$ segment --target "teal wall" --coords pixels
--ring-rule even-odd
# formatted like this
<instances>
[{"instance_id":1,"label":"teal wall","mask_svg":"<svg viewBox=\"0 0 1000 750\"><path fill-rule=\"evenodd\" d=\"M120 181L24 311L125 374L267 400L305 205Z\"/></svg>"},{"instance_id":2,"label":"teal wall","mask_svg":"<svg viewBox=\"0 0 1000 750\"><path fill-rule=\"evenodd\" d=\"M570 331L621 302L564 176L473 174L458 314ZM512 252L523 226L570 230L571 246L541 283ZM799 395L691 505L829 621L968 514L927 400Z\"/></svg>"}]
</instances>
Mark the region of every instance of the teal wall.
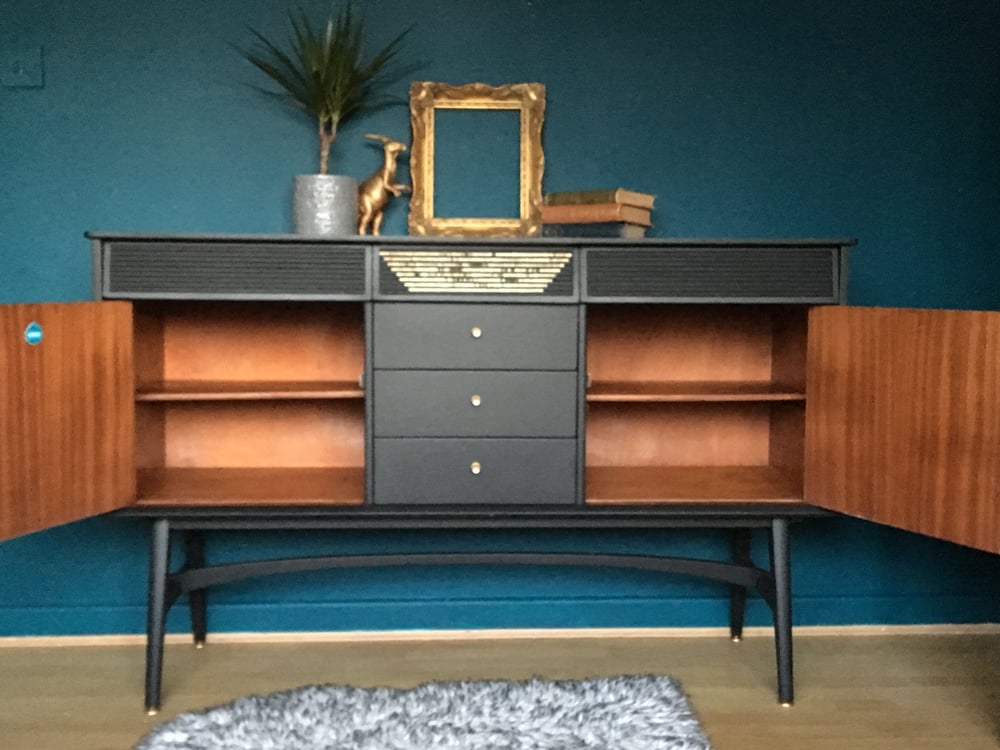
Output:
<instances>
[{"instance_id":1,"label":"teal wall","mask_svg":"<svg viewBox=\"0 0 1000 750\"><path fill-rule=\"evenodd\" d=\"M363 3L376 44L414 23L406 52L425 64L413 77L454 83L536 81L547 84L544 190L622 185L657 193L657 236L856 236L850 294L853 303L998 309L1000 296L1000 5L993 0L891 2L780 0L506 0L385 0ZM0 90L0 302L86 299L90 293L86 230L181 232L288 232L292 175L315 170L312 125L250 91L258 79L228 44L249 42L248 26L284 33L284 4L267 0L130 0L0 0L0 65L10 49L44 48L44 87ZM211 628L228 630L367 629L428 627L717 625L725 622L725 592L715 585L620 571L418 568L322 573L238 584L212 593ZM805 523L794 530L795 621L800 624L1000 621L999 558L851 519ZM144 628L145 526L101 517L0 544L0 635L139 632ZM262 548L274 553L455 548L663 550L694 556L723 550L721 537L678 532L365 534L214 537L212 559L234 558ZM401 105L346 125L334 150L335 170L363 177L375 167L379 154L361 138L368 131L409 139L408 109ZM391 206L385 233L405 233L405 199ZM750 620L767 623L766 610L755 601ZM172 615L171 628L183 628L182 607ZM305 6L322 13L326 3L309 0Z\"/></svg>"}]
</instances>

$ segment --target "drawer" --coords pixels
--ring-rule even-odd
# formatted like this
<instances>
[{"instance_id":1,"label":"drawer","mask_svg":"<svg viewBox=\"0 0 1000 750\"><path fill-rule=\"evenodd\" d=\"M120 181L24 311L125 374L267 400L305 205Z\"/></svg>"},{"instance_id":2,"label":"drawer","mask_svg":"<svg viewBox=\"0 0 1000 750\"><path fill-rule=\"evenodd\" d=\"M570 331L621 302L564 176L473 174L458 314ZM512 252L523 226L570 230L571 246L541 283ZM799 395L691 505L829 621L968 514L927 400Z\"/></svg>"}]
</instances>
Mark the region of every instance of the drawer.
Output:
<instances>
[{"instance_id":1,"label":"drawer","mask_svg":"<svg viewBox=\"0 0 1000 750\"><path fill-rule=\"evenodd\" d=\"M419 505L436 504L506 505L571 504L577 501L576 474L576 441L571 439L456 439L415 438L377 438L374 442L374 501L376 505L395 504Z\"/></svg>"},{"instance_id":2,"label":"drawer","mask_svg":"<svg viewBox=\"0 0 1000 750\"><path fill-rule=\"evenodd\" d=\"M373 339L373 362L375 368L445 369L572 370L577 368L578 323L578 305L488 305L401 303L379 303L374 306Z\"/></svg>"},{"instance_id":3,"label":"drawer","mask_svg":"<svg viewBox=\"0 0 1000 750\"><path fill-rule=\"evenodd\" d=\"M373 402L374 406L374 434L378 437L422 436L437 437L574 437L576 433L577 409L577 372L375 370L374 375Z\"/></svg>"}]
</instances>

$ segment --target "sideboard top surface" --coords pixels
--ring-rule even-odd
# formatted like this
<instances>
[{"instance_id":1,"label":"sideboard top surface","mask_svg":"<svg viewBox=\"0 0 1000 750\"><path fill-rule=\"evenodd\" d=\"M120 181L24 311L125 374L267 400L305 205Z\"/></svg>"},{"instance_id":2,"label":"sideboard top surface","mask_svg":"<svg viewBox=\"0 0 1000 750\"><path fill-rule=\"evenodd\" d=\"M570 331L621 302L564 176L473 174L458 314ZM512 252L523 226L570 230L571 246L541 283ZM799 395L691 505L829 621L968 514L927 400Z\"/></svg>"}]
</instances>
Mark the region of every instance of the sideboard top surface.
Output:
<instances>
[{"instance_id":1,"label":"sideboard top surface","mask_svg":"<svg viewBox=\"0 0 1000 750\"><path fill-rule=\"evenodd\" d=\"M295 234L223 233L181 233L175 234L128 232L89 231L84 234L89 239L103 241L118 241L169 242L184 241L209 243L216 242L241 242L295 244L440 246L565 246L578 247L627 246L650 247L824 247L836 246L847 247L857 244L857 239L845 237L819 238L705 238L701 237L685 238L680 237L631 239L627 238L594 238L532 237L496 238L426 237L403 235L385 236L352 235L340 237L330 237Z\"/></svg>"}]
</instances>

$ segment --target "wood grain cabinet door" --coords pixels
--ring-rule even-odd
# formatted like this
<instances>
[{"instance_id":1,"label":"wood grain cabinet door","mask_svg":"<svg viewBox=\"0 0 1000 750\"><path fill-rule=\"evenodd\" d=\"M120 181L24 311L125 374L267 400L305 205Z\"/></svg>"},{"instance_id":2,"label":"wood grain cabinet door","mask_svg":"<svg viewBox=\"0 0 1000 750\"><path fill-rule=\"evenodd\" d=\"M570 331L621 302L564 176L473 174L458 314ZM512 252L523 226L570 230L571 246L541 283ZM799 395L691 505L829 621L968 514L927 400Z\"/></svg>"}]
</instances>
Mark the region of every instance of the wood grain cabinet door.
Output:
<instances>
[{"instance_id":1,"label":"wood grain cabinet door","mask_svg":"<svg viewBox=\"0 0 1000 750\"><path fill-rule=\"evenodd\" d=\"M123 302L85 302L77 303L0 305L0 540L5 539L123 507L135 498L133 369L131 304Z\"/></svg>"},{"instance_id":2,"label":"wood grain cabinet door","mask_svg":"<svg viewBox=\"0 0 1000 750\"><path fill-rule=\"evenodd\" d=\"M805 500L818 506L984 550L1000 553L1000 312L847 307L823 307L810 310L807 370Z\"/></svg>"}]
</instances>

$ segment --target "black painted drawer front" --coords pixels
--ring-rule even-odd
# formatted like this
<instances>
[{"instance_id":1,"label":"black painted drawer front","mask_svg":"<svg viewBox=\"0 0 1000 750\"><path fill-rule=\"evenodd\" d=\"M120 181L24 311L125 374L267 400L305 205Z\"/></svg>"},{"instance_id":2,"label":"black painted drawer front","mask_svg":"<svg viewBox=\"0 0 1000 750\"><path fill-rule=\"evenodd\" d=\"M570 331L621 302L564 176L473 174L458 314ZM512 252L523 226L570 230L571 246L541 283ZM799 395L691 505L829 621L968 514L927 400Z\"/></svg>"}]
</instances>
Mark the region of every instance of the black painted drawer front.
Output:
<instances>
[{"instance_id":1,"label":"black painted drawer front","mask_svg":"<svg viewBox=\"0 0 1000 750\"><path fill-rule=\"evenodd\" d=\"M374 441L374 503L379 504L427 505L432 504L488 504L507 505L571 504L576 502L576 441L572 439L451 439L419 438L379 438Z\"/></svg>"},{"instance_id":2,"label":"black painted drawer front","mask_svg":"<svg viewBox=\"0 0 1000 750\"><path fill-rule=\"evenodd\" d=\"M376 368L421 369L493 369L574 370L577 365L577 333L578 307L574 305L521 305L394 303L379 303L374 306L373 363Z\"/></svg>"},{"instance_id":3,"label":"black painted drawer front","mask_svg":"<svg viewBox=\"0 0 1000 750\"><path fill-rule=\"evenodd\" d=\"M585 299L686 301L807 302L836 302L839 295L839 247L748 247L726 248L697 247L641 248L640 247L587 248Z\"/></svg>"},{"instance_id":4,"label":"black painted drawer front","mask_svg":"<svg viewBox=\"0 0 1000 750\"><path fill-rule=\"evenodd\" d=\"M362 299L367 296L365 247L317 243L239 242L178 241L111 241L104 249L103 297L112 298L303 299Z\"/></svg>"},{"instance_id":5,"label":"black painted drawer front","mask_svg":"<svg viewBox=\"0 0 1000 750\"><path fill-rule=\"evenodd\" d=\"M374 374L374 428L376 437L424 436L437 437L574 437L576 433L576 396L577 376L575 372L530 371L526 372L484 371L376 370Z\"/></svg>"}]
</instances>

